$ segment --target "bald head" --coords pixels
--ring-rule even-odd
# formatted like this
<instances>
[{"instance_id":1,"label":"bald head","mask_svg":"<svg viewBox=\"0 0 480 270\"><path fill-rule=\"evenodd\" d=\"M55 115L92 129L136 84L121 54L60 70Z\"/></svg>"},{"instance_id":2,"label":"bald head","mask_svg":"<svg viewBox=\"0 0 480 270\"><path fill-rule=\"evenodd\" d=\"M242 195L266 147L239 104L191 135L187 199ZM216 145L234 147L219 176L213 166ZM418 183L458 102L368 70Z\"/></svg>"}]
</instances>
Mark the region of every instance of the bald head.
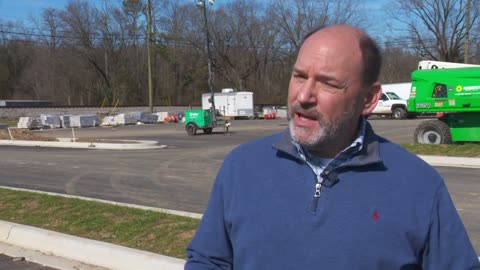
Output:
<instances>
[{"instance_id":1,"label":"bald head","mask_svg":"<svg viewBox=\"0 0 480 270\"><path fill-rule=\"evenodd\" d=\"M363 31L355 27L348 25L334 25L332 26L324 27L313 30L305 36L302 43L302 47L307 42L314 42L325 37L328 37L328 39L335 40L348 47L346 52L359 51L361 58L360 66L362 75L363 83L364 86L368 86L377 81L379 76L382 62L382 57L379 49L375 41Z\"/></svg>"}]
</instances>

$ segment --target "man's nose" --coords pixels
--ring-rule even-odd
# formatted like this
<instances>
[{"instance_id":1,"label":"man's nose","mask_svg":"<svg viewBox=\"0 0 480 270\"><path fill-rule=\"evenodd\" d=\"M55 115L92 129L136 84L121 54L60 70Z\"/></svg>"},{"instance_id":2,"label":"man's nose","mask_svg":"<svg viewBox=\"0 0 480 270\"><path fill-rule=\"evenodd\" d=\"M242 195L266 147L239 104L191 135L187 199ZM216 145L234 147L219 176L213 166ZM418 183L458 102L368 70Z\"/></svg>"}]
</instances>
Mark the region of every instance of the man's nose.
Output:
<instances>
[{"instance_id":1,"label":"man's nose","mask_svg":"<svg viewBox=\"0 0 480 270\"><path fill-rule=\"evenodd\" d=\"M311 104L316 102L315 89L315 82L312 78L308 78L305 82L300 88L297 97L297 101L301 104Z\"/></svg>"}]
</instances>

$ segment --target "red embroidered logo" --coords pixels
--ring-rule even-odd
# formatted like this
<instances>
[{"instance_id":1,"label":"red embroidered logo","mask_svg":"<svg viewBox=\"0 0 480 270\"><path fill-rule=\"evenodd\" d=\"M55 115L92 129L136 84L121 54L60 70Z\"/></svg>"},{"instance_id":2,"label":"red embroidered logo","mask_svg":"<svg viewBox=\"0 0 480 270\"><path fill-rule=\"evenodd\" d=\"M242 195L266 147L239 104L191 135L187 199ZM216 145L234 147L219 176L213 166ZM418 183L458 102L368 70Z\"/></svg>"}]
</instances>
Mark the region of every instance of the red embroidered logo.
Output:
<instances>
[{"instance_id":1,"label":"red embroidered logo","mask_svg":"<svg viewBox=\"0 0 480 270\"><path fill-rule=\"evenodd\" d=\"M372 217L374 221L378 221L379 217L379 213L378 210L374 210Z\"/></svg>"}]
</instances>

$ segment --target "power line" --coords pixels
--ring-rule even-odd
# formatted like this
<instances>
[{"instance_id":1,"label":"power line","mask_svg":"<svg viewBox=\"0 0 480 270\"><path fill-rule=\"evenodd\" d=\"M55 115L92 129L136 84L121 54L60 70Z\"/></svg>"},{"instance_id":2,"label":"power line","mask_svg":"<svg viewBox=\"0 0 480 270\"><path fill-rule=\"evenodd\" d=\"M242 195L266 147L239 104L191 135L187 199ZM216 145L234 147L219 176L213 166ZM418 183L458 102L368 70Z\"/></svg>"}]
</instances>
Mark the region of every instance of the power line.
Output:
<instances>
[{"instance_id":1,"label":"power line","mask_svg":"<svg viewBox=\"0 0 480 270\"><path fill-rule=\"evenodd\" d=\"M88 39L95 40L103 40L106 38L104 37L94 37L86 36L88 37L80 36L70 36L58 35L44 34L34 33L16 32L10 31L0 30L0 33L4 33L8 34L17 35L30 36L48 38L71 39L84 40L88 38ZM119 40L146 40L146 36L132 37L122 37L110 36L110 38L113 38Z\"/></svg>"},{"instance_id":2,"label":"power line","mask_svg":"<svg viewBox=\"0 0 480 270\"><path fill-rule=\"evenodd\" d=\"M37 31L25 32L16 31L0 30L0 34L19 35L27 37L34 37L48 39L74 40L81 41L87 40L94 41L105 41L105 38L116 41L146 41L147 37L143 35L135 37L129 36L130 37L121 36L113 31L111 35L103 36L99 32L89 33L87 32L85 36L71 35L55 35L44 33L38 33ZM182 37L164 35L166 34L159 33L159 38L156 39L156 45L174 45L176 46L181 45L198 47L198 45ZM380 47L392 46L401 47L409 47L416 46L419 44L409 37L399 37L394 40L389 41L377 42ZM250 45L224 44L229 48L258 49L270 50L275 48L270 47ZM434 38L427 38L422 40L423 42L430 43L438 41ZM28 42L32 42L32 40L15 38L15 40L23 40ZM48 42L38 40L34 43L44 43L48 44ZM32 29L34 28L20 27L16 28L28 29ZM63 33L69 33L72 31L64 30ZM480 36L471 36L472 40ZM433 48L433 46L428 46L428 48ZM4 26L1 23L0 26Z\"/></svg>"}]
</instances>

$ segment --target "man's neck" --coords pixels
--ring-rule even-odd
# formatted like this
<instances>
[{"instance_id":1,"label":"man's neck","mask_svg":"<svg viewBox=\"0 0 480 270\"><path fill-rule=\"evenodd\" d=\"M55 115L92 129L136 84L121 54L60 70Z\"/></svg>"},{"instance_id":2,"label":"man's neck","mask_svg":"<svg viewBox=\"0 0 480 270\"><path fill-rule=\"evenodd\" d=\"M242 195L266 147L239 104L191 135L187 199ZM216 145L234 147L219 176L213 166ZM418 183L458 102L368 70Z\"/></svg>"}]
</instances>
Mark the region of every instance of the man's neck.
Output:
<instances>
[{"instance_id":1,"label":"man's neck","mask_svg":"<svg viewBox=\"0 0 480 270\"><path fill-rule=\"evenodd\" d=\"M337 138L333 141L325 142L319 146L308 148L304 146L309 153L318 157L327 158L333 158L353 143L356 138L357 138L359 130L359 124L357 123L353 130L347 131L348 136L345 136Z\"/></svg>"}]
</instances>

